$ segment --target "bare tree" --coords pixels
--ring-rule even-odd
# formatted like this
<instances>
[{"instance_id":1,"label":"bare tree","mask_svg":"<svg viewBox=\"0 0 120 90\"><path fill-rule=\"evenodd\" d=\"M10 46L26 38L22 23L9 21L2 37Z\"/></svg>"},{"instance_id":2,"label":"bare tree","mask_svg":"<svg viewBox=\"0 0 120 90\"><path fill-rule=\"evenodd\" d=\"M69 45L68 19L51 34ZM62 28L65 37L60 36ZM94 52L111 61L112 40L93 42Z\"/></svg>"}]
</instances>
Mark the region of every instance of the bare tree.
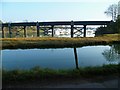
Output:
<instances>
[{"instance_id":1,"label":"bare tree","mask_svg":"<svg viewBox=\"0 0 120 90\"><path fill-rule=\"evenodd\" d=\"M117 4L113 4L111 5L110 5L106 11L104 13L109 16L111 16L113 21L116 21L118 14L118 5Z\"/></svg>"},{"instance_id":2,"label":"bare tree","mask_svg":"<svg viewBox=\"0 0 120 90\"><path fill-rule=\"evenodd\" d=\"M120 16L120 0L118 3L118 19Z\"/></svg>"}]
</instances>

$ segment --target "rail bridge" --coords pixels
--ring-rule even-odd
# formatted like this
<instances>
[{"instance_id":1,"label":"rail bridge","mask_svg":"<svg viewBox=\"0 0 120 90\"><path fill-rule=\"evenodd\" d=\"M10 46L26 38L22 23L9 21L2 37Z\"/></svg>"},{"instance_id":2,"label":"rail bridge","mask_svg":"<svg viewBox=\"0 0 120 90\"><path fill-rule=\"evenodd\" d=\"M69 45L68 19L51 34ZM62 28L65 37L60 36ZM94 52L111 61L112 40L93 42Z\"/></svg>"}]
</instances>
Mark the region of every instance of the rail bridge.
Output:
<instances>
[{"instance_id":1,"label":"rail bridge","mask_svg":"<svg viewBox=\"0 0 120 90\"><path fill-rule=\"evenodd\" d=\"M36 26L37 36L38 38L40 35L40 28L42 28L44 26L47 28L52 30L52 37L54 37L54 28L57 28L54 26L63 25L70 25L71 35L72 38L74 34L74 29L77 28L75 25L82 25L84 30L84 37L86 37L86 26L89 25L107 25L111 23L113 21L55 21L51 22L26 22L12 23L2 23L2 38L6 37L4 35L4 27L8 27L9 35L11 39L12 35L12 32L11 27L16 26L22 26L24 30L24 37L26 37L26 30L27 32L26 27L29 26Z\"/></svg>"}]
</instances>

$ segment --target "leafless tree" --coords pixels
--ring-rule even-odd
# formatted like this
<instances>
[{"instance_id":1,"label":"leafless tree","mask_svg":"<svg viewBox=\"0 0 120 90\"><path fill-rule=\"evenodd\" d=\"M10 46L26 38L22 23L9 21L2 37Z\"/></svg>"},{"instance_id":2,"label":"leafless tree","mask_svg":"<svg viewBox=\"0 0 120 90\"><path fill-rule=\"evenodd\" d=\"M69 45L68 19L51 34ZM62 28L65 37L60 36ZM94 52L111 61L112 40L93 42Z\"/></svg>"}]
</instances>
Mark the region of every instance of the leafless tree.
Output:
<instances>
[{"instance_id":1,"label":"leafless tree","mask_svg":"<svg viewBox=\"0 0 120 90\"><path fill-rule=\"evenodd\" d=\"M104 13L109 16L111 16L113 21L116 21L118 14L118 5L117 4L113 4L111 5L110 5L106 11Z\"/></svg>"}]
</instances>

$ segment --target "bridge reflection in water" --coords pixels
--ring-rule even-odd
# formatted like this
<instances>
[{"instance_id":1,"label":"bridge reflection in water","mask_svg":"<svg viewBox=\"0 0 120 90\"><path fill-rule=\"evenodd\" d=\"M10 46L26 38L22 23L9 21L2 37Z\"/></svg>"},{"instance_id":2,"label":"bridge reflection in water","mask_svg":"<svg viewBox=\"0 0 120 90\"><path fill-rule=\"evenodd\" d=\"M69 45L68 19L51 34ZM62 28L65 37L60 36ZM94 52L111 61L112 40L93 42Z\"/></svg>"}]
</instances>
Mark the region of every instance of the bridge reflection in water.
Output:
<instances>
[{"instance_id":1,"label":"bridge reflection in water","mask_svg":"<svg viewBox=\"0 0 120 90\"><path fill-rule=\"evenodd\" d=\"M79 69L78 63L78 59L77 52L76 48L74 46L74 53L75 59L76 69Z\"/></svg>"}]
</instances>

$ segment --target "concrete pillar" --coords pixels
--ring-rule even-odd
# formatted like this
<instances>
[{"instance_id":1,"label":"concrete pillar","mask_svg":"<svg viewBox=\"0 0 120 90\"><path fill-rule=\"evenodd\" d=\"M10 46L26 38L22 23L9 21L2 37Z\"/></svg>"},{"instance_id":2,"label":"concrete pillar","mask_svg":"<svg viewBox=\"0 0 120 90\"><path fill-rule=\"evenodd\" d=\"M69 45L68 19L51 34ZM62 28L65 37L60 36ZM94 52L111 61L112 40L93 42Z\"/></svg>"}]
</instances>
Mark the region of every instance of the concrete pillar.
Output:
<instances>
[{"instance_id":1,"label":"concrete pillar","mask_svg":"<svg viewBox=\"0 0 120 90\"><path fill-rule=\"evenodd\" d=\"M71 22L71 39L73 36L74 26L74 22L72 20Z\"/></svg>"},{"instance_id":2,"label":"concrete pillar","mask_svg":"<svg viewBox=\"0 0 120 90\"><path fill-rule=\"evenodd\" d=\"M86 37L86 25L84 25L84 37Z\"/></svg>"}]
</instances>

